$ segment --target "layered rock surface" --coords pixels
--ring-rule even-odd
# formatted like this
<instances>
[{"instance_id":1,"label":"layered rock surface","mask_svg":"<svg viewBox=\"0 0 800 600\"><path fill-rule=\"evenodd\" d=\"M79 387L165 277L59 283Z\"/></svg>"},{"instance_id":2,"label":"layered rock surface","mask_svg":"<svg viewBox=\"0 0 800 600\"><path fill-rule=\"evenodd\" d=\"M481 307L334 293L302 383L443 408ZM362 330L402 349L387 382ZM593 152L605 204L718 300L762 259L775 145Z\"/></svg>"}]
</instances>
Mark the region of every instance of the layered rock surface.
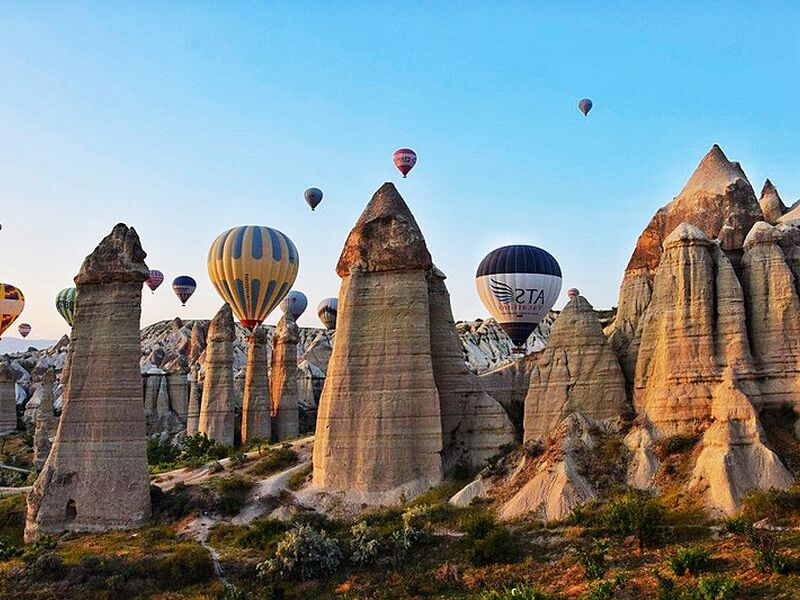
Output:
<instances>
[{"instance_id":1,"label":"layered rock surface","mask_svg":"<svg viewBox=\"0 0 800 600\"><path fill-rule=\"evenodd\" d=\"M271 427L270 384L267 371L266 331L261 327L257 327L251 336L246 373L247 373L244 394L242 414L241 435L242 445L257 437L269 440L271 435Z\"/></svg>"},{"instance_id":2,"label":"layered rock surface","mask_svg":"<svg viewBox=\"0 0 800 600\"><path fill-rule=\"evenodd\" d=\"M64 407L51 452L29 495L25 535L28 540L41 534L141 526L150 517L150 501L145 426L139 365L139 325L142 286L149 274L136 231L119 223L85 260L75 280L78 290L72 339L69 347L70 373L66 394L69 400Z\"/></svg>"},{"instance_id":3,"label":"layered rock surface","mask_svg":"<svg viewBox=\"0 0 800 600\"><path fill-rule=\"evenodd\" d=\"M16 393L15 384L19 375L8 363L0 363L0 436L9 434L15 431L17 426L16 407Z\"/></svg>"},{"instance_id":4,"label":"layered rock surface","mask_svg":"<svg viewBox=\"0 0 800 600\"><path fill-rule=\"evenodd\" d=\"M235 424L234 401L233 343L235 336L233 315L229 305L225 303L216 314L209 327L207 347L205 351L204 382L198 425L198 431L205 434L210 438L223 445L233 445Z\"/></svg>"},{"instance_id":5,"label":"layered rock surface","mask_svg":"<svg viewBox=\"0 0 800 600\"><path fill-rule=\"evenodd\" d=\"M55 372L51 367L46 373L42 385L42 393L37 413L34 434L34 456L33 461L35 468L40 469L42 468L50 451L52 444L52 438L56 432L56 420L54 412L53 390L55 383Z\"/></svg>"},{"instance_id":6,"label":"layered rock surface","mask_svg":"<svg viewBox=\"0 0 800 600\"><path fill-rule=\"evenodd\" d=\"M525 400L524 441L543 440L570 414L579 413L594 420L619 419L628 413L624 377L618 361L603 332L602 327L591 305L583 296L577 296L569 301L553 325L547 348L534 355L527 396Z\"/></svg>"},{"instance_id":7,"label":"layered rock surface","mask_svg":"<svg viewBox=\"0 0 800 600\"><path fill-rule=\"evenodd\" d=\"M277 440L295 439L299 434L299 417L298 394L297 365L297 346L300 340L299 329L294 320L289 315L285 314L280 319L273 339L271 391L272 409Z\"/></svg>"}]
</instances>

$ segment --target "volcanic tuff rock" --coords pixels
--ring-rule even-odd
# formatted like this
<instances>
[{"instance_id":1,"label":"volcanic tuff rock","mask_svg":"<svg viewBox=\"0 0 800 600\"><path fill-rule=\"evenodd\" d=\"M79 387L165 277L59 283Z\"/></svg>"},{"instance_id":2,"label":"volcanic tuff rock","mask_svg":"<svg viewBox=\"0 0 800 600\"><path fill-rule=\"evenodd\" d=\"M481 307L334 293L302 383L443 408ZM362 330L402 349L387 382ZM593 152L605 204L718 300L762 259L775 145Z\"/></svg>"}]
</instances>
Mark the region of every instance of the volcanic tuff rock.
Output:
<instances>
[{"instance_id":1,"label":"volcanic tuff rock","mask_svg":"<svg viewBox=\"0 0 800 600\"><path fill-rule=\"evenodd\" d=\"M422 234L408 208L393 185L386 183L375 194L348 237L336 270L343 279L340 291L337 335L318 412L313 459L313 486L345 493L364 502L377 503L394 502L402 496L412 497L442 480L442 423L430 349L430 333L428 309L428 288L425 273L432 265Z\"/></svg>"},{"instance_id":2,"label":"volcanic tuff rock","mask_svg":"<svg viewBox=\"0 0 800 600\"><path fill-rule=\"evenodd\" d=\"M444 282L446 276L435 267L428 272L428 296L430 320L430 342L434 376L439 395L441 409L443 444L442 460L445 472L449 472L459 463L475 466L479 466L498 453L499 447L514 442L514 429L503 407L484 391L477 376L468 370L464 361L461 343L455 328L450 302L450 297Z\"/></svg>"},{"instance_id":3,"label":"volcanic tuff rock","mask_svg":"<svg viewBox=\"0 0 800 600\"><path fill-rule=\"evenodd\" d=\"M705 497L706 506L714 513L731 514L739 510L742 497L750 490L786 489L794 479L778 458L765 444L765 436L755 409L736 381L733 370L729 368L725 372L723 380L714 391L712 405L713 422L703 435L701 443L702 448L695 465L689 487L701 491Z\"/></svg>"},{"instance_id":4,"label":"volcanic tuff rock","mask_svg":"<svg viewBox=\"0 0 800 600\"><path fill-rule=\"evenodd\" d=\"M15 431L17 426L16 407L16 391L15 386L18 376L17 371L11 367L10 363L0 363L0 435L6 435Z\"/></svg>"},{"instance_id":5,"label":"volcanic tuff rock","mask_svg":"<svg viewBox=\"0 0 800 600\"><path fill-rule=\"evenodd\" d=\"M272 409L272 414L274 418L276 436L279 441L298 437L299 430L298 392L297 369L297 345L300 339L299 334L299 329L291 316L284 314L280 319L273 338L271 391Z\"/></svg>"},{"instance_id":6,"label":"volcanic tuff rock","mask_svg":"<svg viewBox=\"0 0 800 600\"><path fill-rule=\"evenodd\" d=\"M164 369L167 373L167 386L170 408L181 421L185 423L187 416L188 407L189 385L188 375L189 373L189 365L186 356L181 354L177 357L165 365Z\"/></svg>"},{"instance_id":7,"label":"volcanic tuff rock","mask_svg":"<svg viewBox=\"0 0 800 600\"><path fill-rule=\"evenodd\" d=\"M640 237L625 272L620 290L620 301L615 321L607 330L612 344L619 357L628 381L632 381L637 349L633 343L639 324L639 320L650 302L650 292L654 273L661 259L662 245L669 234L681 223L693 224L710 239L720 238L723 248L736 268L745 237L754 223L764 218L753 190L739 164L728 160L718 146L714 145L701 162L679 195L670 203L658 210Z\"/></svg>"},{"instance_id":8,"label":"volcanic tuff rock","mask_svg":"<svg viewBox=\"0 0 800 600\"><path fill-rule=\"evenodd\" d=\"M203 433L220 444L229 446L234 444L234 419L233 342L235 338L234 320L230 306L225 303L219 310L212 321L208 331L207 346L205 354L204 384L198 426L198 431Z\"/></svg>"},{"instance_id":9,"label":"volcanic tuff rock","mask_svg":"<svg viewBox=\"0 0 800 600\"><path fill-rule=\"evenodd\" d=\"M140 355L139 328L142 285L149 275L138 236L134 229L119 223L85 260L75 280L78 289L72 338L69 349L70 367L67 397L51 452L29 495L25 537L31 539L41 534L141 526L151 516L144 413L138 360Z\"/></svg>"},{"instance_id":10,"label":"volcanic tuff rock","mask_svg":"<svg viewBox=\"0 0 800 600\"><path fill-rule=\"evenodd\" d=\"M787 211L787 208L782 201L776 189L768 178L764 184L759 201L759 204L766 220L772 224L776 224Z\"/></svg>"},{"instance_id":11,"label":"volcanic tuff rock","mask_svg":"<svg viewBox=\"0 0 800 600\"><path fill-rule=\"evenodd\" d=\"M530 377L530 385L525 402L524 441L543 440L571 413L579 413L594 420L617 419L628 413L625 382L619 363L604 334L600 323L591 305L583 296L577 296L569 301L553 325L547 347L534 356L534 363Z\"/></svg>"},{"instance_id":12,"label":"volcanic tuff rock","mask_svg":"<svg viewBox=\"0 0 800 600\"><path fill-rule=\"evenodd\" d=\"M41 399L37 413L34 435L34 455L33 462L36 469L42 468L50 451L52 445L51 438L55 435L56 419L54 414L53 397L53 388L55 384L55 370L51 368L46 372L42 386L42 392Z\"/></svg>"},{"instance_id":13,"label":"volcanic tuff rock","mask_svg":"<svg viewBox=\"0 0 800 600\"><path fill-rule=\"evenodd\" d=\"M198 432L200 411L201 410L202 384L199 378L199 372L200 368L199 363L195 363L191 369L189 377L189 397L187 409L186 432L187 435L194 435Z\"/></svg>"},{"instance_id":14,"label":"volcanic tuff rock","mask_svg":"<svg viewBox=\"0 0 800 600\"><path fill-rule=\"evenodd\" d=\"M241 433L242 445L258 436L268 441L271 435L270 398L269 392L270 386L267 370L266 331L259 325L250 337L250 342L246 372L246 380L243 401Z\"/></svg>"}]
</instances>

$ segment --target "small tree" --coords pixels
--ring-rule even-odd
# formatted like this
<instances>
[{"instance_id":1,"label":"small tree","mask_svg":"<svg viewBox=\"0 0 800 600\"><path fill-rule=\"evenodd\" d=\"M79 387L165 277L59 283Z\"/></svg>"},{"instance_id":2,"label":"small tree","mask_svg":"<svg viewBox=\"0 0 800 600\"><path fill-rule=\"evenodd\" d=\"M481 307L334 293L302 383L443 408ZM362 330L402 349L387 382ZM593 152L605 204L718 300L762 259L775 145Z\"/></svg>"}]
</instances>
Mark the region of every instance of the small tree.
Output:
<instances>
[{"instance_id":1,"label":"small tree","mask_svg":"<svg viewBox=\"0 0 800 600\"><path fill-rule=\"evenodd\" d=\"M623 535L634 535L637 539L640 553L647 546L652 545L656 540L664 519L663 510L655 501L650 493L638 490L629 490L622 495L612 500L606 505L603 516L603 520L608 528L614 532Z\"/></svg>"},{"instance_id":2,"label":"small tree","mask_svg":"<svg viewBox=\"0 0 800 600\"><path fill-rule=\"evenodd\" d=\"M338 568L342 560L342 553L336 540L329 538L324 531L319 532L306 525L299 525L285 534L277 547L275 558L266 560L256 566L260 577L267 577L271 574L277 573L285 577L290 577L306 580L328 575Z\"/></svg>"}]
</instances>

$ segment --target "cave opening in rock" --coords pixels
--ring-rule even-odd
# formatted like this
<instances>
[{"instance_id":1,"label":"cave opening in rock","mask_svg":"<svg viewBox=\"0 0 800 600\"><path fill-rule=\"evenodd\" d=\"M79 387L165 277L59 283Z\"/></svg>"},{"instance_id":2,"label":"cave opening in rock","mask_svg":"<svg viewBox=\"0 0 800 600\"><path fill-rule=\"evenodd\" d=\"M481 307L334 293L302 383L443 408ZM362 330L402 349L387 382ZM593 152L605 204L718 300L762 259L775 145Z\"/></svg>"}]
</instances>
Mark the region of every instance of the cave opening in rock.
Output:
<instances>
[{"instance_id":1,"label":"cave opening in rock","mask_svg":"<svg viewBox=\"0 0 800 600\"><path fill-rule=\"evenodd\" d=\"M75 501L73 499L69 499L66 506L66 521L74 521L77 516L77 510Z\"/></svg>"}]
</instances>

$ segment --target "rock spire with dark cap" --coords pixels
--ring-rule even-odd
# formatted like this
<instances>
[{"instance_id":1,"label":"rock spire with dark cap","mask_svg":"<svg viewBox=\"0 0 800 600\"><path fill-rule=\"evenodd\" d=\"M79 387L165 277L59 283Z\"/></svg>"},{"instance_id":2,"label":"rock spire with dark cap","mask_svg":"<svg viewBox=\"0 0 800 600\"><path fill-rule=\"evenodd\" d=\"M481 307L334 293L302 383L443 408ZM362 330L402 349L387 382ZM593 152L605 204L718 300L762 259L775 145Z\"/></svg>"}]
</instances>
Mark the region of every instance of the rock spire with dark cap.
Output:
<instances>
[{"instance_id":1,"label":"rock spire with dark cap","mask_svg":"<svg viewBox=\"0 0 800 600\"><path fill-rule=\"evenodd\" d=\"M70 400L64 407L51 452L28 497L26 539L32 539L43 533L58 533L62 531L94 531L141 526L150 516L149 482L146 451L146 437L139 361L141 350L139 333L142 285L149 275L144 252L134 229L119 223L85 260L75 280L78 291L69 353L70 373L66 395Z\"/></svg>"},{"instance_id":2,"label":"rock spire with dark cap","mask_svg":"<svg viewBox=\"0 0 800 600\"><path fill-rule=\"evenodd\" d=\"M235 337L235 326L231 309L228 304L224 304L215 316L209 328L205 353L205 363L204 382L198 426L198 431L205 434L210 438L223 445L233 445L234 439L235 420L234 416L233 345Z\"/></svg>"}]
</instances>

